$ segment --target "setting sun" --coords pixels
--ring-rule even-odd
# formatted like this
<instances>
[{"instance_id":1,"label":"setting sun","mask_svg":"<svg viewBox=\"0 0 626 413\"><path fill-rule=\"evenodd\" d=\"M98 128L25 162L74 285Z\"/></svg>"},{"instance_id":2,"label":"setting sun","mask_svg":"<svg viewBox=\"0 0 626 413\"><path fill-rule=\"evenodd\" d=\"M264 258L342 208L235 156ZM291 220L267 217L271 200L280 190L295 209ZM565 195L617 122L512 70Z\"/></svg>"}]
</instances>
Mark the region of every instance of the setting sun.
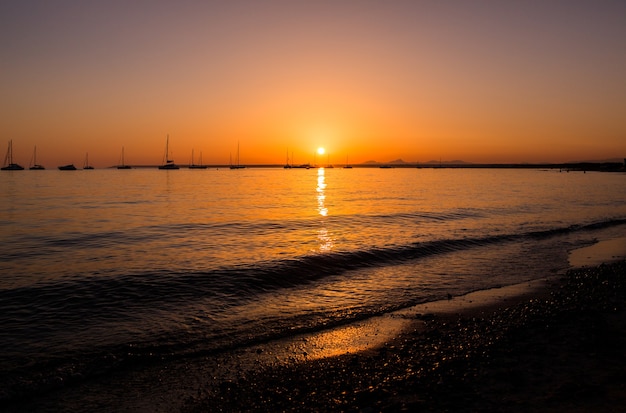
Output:
<instances>
[{"instance_id":1,"label":"setting sun","mask_svg":"<svg viewBox=\"0 0 626 413\"><path fill-rule=\"evenodd\" d=\"M320 156L321 155L325 154L325 148L321 147L318 147L317 152Z\"/></svg>"}]
</instances>

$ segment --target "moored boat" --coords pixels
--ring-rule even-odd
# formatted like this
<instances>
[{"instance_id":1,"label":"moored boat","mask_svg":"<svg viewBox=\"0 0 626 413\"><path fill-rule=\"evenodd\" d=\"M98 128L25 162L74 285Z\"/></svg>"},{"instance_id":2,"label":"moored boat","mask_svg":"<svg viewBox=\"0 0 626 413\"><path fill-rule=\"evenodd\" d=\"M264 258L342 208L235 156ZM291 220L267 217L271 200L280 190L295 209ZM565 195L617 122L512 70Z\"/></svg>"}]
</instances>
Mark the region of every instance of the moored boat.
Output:
<instances>
[{"instance_id":1,"label":"moored boat","mask_svg":"<svg viewBox=\"0 0 626 413\"><path fill-rule=\"evenodd\" d=\"M31 165L29 168L29 170L44 170L45 168L45 167L37 163L36 154L36 145L34 148L32 164Z\"/></svg>"},{"instance_id":2,"label":"moored boat","mask_svg":"<svg viewBox=\"0 0 626 413\"><path fill-rule=\"evenodd\" d=\"M351 169L353 168L351 164L348 161L348 156L346 156L346 162L343 168L346 169Z\"/></svg>"},{"instance_id":3,"label":"moored boat","mask_svg":"<svg viewBox=\"0 0 626 413\"><path fill-rule=\"evenodd\" d=\"M286 162L284 166L284 169L290 169L294 166L289 163L290 160L289 158L288 149L287 151ZM293 154L292 152L292 156L293 158Z\"/></svg>"},{"instance_id":4,"label":"moored boat","mask_svg":"<svg viewBox=\"0 0 626 413\"><path fill-rule=\"evenodd\" d=\"M68 170L77 170L77 168L72 164L66 164L68 165L59 166L58 169L61 170L65 171Z\"/></svg>"},{"instance_id":5,"label":"moored boat","mask_svg":"<svg viewBox=\"0 0 626 413\"><path fill-rule=\"evenodd\" d=\"M158 165L158 169L165 170L175 170L179 169L179 166L174 163L174 160L170 160L169 157L169 135L168 133L166 140L166 146L164 159L165 163L159 166Z\"/></svg>"},{"instance_id":6,"label":"moored boat","mask_svg":"<svg viewBox=\"0 0 626 413\"><path fill-rule=\"evenodd\" d=\"M200 160L199 158L200 163L199 164L195 164L194 161L194 151L192 148L191 162L189 166L189 169L207 169L207 165L203 165L202 162L202 151L200 154Z\"/></svg>"},{"instance_id":7,"label":"moored boat","mask_svg":"<svg viewBox=\"0 0 626 413\"><path fill-rule=\"evenodd\" d=\"M6 153L4 164L2 168L0 168L2 170L22 170L25 168L18 164L13 161L13 155L12 140L10 140L8 145L7 154Z\"/></svg>"},{"instance_id":8,"label":"moored boat","mask_svg":"<svg viewBox=\"0 0 626 413\"><path fill-rule=\"evenodd\" d=\"M121 162L118 166L117 164L117 169L132 169L130 165L126 165L125 163L124 152L124 147L122 147L121 158Z\"/></svg>"},{"instance_id":9,"label":"moored boat","mask_svg":"<svg viewBox=\"0 0 626 413\"><path fill-rule=\"evenodd\" d=\"M88 153L86 153L86 156L84 164L83 169L87 170L91 170L95 168L89 164Z\"/></svg>"},{"instance_id":10,"label":"moored boat","mask_svg":"<svg viewBox=\"0 0 626 413\"><path fill-rule=\"evenodd\" d=\"M239 148L239 143L238 141L237 153L236 162L238 163L234 164L232 162L232 157L231 160L230 165L230 169L243 169L246 167L243 165L241 165L239 160L240 155Z\"/></svg>"}]
</instances>

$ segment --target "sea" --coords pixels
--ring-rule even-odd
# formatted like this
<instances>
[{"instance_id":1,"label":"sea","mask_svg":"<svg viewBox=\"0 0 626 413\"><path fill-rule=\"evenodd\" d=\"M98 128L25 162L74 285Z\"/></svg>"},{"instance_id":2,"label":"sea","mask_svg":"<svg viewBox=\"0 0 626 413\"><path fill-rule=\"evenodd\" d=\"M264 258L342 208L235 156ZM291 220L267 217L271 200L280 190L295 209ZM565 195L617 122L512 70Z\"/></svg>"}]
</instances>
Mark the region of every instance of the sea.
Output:
<instances>
[{"instance_id":1,"label":"sea","mask_svg":"<svg viewBox=\"0 0 626 413\"><path fill-rule=\"evenodd\" d=\"M626 237L626 174L545 169L365 168L294 169L273 168L156 170L151 168L62 171L2 171L0 179L0 403L11 403L70 383L85 382L126 368L222 354L284 337L344 325L419 304L563 273L571 267L570 252L602 241Z\"/></svg>"}]
</instances>

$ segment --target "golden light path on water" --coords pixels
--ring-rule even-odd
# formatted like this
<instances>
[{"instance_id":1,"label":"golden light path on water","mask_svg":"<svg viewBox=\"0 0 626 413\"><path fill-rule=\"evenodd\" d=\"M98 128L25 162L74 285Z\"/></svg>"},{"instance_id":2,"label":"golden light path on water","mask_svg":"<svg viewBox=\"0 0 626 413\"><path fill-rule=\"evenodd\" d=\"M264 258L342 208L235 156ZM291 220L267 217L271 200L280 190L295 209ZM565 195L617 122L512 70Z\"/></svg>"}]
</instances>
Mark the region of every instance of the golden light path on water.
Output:
<instances>
[{"instance_id":1,"label":"golden light path on water","mask_svg":"<svg viewBox=\"0 0 626 413\"><path fill-rule=\"evenodd\" d=\"M324 217L328 217L328 209L326 206L326 189L327 185L325 179L325 168L319 168L318 171L317 185L316 189L317 193L317 209L320 216ZM328 252L332 250L335 242L325 226L322 226L318 232L318 238L320 242L320 252Z\"/></svg>"}]
</instances>

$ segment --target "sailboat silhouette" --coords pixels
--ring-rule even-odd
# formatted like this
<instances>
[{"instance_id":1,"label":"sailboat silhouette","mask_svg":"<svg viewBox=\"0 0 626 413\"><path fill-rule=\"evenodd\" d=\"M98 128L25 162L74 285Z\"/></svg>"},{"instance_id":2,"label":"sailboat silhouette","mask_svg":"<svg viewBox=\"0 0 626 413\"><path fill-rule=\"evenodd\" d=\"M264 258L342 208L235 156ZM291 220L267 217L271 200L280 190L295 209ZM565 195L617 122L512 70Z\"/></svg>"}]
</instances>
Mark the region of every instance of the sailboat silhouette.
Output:
<instances>
[{"instance_id":1,"label":"sailboat silhouette","mask_svg":"<svg viewBox=\"0 0 626 413\"><path fill-rule=\"evenodd\" d=\"M46 169L42 166L43 165L37 164L36 153L36 145L34 148L32 164L29 168L31 170L42 170Z\"/></svg>"},{"instance_id":2,"label":"sailboat silhouette","mask_svg":"<svg viewBox=\"0 0 626 413\"><path fill-rule=\"evenodd\" d=\"M207 169L207 165L203 165L202 162L202 151L200 154L200 162L199 164L195 164L194 161L194 151L192 148L191 162L189 166L189 169Z\"/></svg>"},{"instance_id":3,"label":"sailboat silhouette","mask_svg":"<svg viewBox=\"0 0 626 413\"><path fill-rule=\"evenodd\" d=\"M124 147L122 147L121 158L121 162L117 167L117 169L132 169L130 165L126 165L125 162L124 151Z\"/></svg>"},{"instance_id":4,"label":"sailboat silhouette","mask_svg":"<svg viewBox=\"0 0 626 413\"><path fill-rule=\"evenodd\" d=\"M91 170L95 168L89 164L88 153L86 153L85 161L84 164L83 169L86 170Z\"/></svg>"},{"instance_id":5,"label":"sailboat silhouette","mask_svg":"<svg viewBox=\"0 0 626 413\"><path fill-rule=\"evenodd\" d=\"M13 161L13 157L12 140L10 140L8 146L7 153L5 157L4 166L0 169L3 170L23 170L24 168L20 165L16 163Z\"/></svg>"},{"instance_id":6,"label":"sailboat silhouette","mask_svg":"<svg viewBox=\"0 0 626 413\"><path fill-rule=\"evenodd\" d=\"M232 157L231 160L230 169L244 169L245 167L246 166L240 165L240 161L239 156L240 156L239 145L239 141L238 143L236 160L236 164L232 164Z\"/></svg>"},{"instance_id":7,"label":"sailboat silhouette","mask_svg":"<svg viewBox=\"0 0 626 413\"><path fill-rule=\"evenodd\" d=\"M158 169L169 170L174 170L179 169L179 166L174 163L174 161L169 159L169 135L168 133L166 140L166 147L165 154L164 159L165 157L165 163L159 166Z\"/></svg>"}]
</instances>

